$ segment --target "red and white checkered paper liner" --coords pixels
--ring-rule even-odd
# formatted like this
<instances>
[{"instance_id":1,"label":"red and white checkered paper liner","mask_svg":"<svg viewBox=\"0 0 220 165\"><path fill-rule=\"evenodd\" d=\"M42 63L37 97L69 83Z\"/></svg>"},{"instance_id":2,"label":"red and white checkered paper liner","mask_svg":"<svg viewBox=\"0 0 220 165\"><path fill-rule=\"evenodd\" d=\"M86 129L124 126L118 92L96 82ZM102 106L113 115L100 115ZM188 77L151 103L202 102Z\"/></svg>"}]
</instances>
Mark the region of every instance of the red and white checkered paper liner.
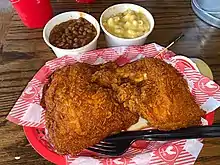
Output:
<instances>
[{"instance_id":1,"label":"red and white checkered paper liner","mask_svg":"<svg viewBox=\"0 0 220 165\"><path fill-rule=\"evenodd\" d=\"M183 74L189 85L190 90L195 97L197 102L203 110L207 112L207 116L220 106L220 87L215 82L200 74L195 64L188 58L181 56L175 56L174 52L168 51L159 55L157 54L164 48L154 43L149 45L139 46L119 47L95 50L87 53L76 56L66 56L49 61L40 69L29 83L18 100L17 101L7 117L8 120L22 126L29 127L45 128L45 118L44 120L45 110L40 106L40 102L42 95L42 91L43 87L47 82L51 74L56 70L64 66L73 64L77 62L83 62L91 64L96 64L105 63L111 61L115 61L120 65L122 65L143 58L152 57L159 58L174 66L177 70ZM95 165L144 165L148 164L152 165L165 164L186 165L194 163L203 145L200 140L194 139L189 140L182 140L170 142L156 142L138 141L123 155L119 157L108 157L99 155L94 157L87 152L83 152L78 156L72 157L69 155L65 155L65 164L78 165L88 165L86 164ZM207 119L201 119L204 125L213 123L213 119L205 118ZM41 155L41 151L37 150Z\"/></svg>"}]
</instances>

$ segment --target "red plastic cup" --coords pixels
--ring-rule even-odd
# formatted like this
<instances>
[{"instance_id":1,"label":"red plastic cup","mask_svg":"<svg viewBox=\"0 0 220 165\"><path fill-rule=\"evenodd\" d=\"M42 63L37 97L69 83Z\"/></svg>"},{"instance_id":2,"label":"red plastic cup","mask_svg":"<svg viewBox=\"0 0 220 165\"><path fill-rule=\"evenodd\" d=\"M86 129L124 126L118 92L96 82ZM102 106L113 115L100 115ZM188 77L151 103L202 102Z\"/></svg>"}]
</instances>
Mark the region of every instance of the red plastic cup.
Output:
<instances>
[{"instance_id":1,"label":"red plastic cup","mask_svg":"<svg viewBox=\"0 0 220 165\"><path fill-rule=\"evenodd\" d=\"M13 6L16 10L19 16L24 24L25 25L30 28L41 28L52 18L53 14L52 8L50 2L50 0L10 0Z\"/></svg>"},{"instance_id":2,"label":"red plastic cup","mask_svg":"<svg viewBox=\"0 0 220 165\"><path fill-rule=\"evenodd\" d=\"M81 3L92 3L96 1L94 0L76 0L76 2Z\"/></svg>"}]
</instances>

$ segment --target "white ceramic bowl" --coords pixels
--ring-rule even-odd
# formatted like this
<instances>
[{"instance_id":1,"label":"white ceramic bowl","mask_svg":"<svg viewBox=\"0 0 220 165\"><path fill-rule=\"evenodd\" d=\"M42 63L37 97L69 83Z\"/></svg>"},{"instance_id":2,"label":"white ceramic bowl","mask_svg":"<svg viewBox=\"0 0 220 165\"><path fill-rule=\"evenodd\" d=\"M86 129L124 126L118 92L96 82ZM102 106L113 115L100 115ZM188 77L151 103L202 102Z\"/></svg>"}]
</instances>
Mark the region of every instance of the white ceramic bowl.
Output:
<instances>
[{"instance_id":1,"label":"white ceramic bowl","mask_svg":"<svg viewBox=\"0 0 220 165\"><path fill-rule=\"evenodd\" d=\"M109 47L117 46L134 45L143 45L145 42L147 38L147 37L152 31L154 27L154 19L150 12L144 8L140 6L133 4L126 3L122 4L118 4L110 7L105 10L102 14L100 18L100 23L101 27L105 34L105 38ZM102 23L102 20L118 13L121 13L127 10L128 8L137 12L142 12L146 17L149 22L150 26L150 30L148 32L141 36L133 39L126 39L117 37L109 33L104 27Z\"/></svg>"},{"instance_id":2,"label":"white ceramic bowl","mask_svg":"<svg viewBox=\"0 0 220 165\"><path fill-rule=\"evenodd\" d=\"M96 49L97 44L97 40L100 34L100 27L98 21L92 16L86 13L76 11L72 11L70 12L66 12L58 15L52 18L45 26L43 30L43 38L46 44L53 50L57 57L61 57L65 55L74 55L76 56L88 51ZM71 19L79 19L77 18L82 17L84 18L94 25L95 29L96 27L97 34L93 40L91 42L84 46L76 49L64 49L58 48L49 43L49 37L50 33L54 26L63 22L67 21Z\"/></svg>"}]
</instances>

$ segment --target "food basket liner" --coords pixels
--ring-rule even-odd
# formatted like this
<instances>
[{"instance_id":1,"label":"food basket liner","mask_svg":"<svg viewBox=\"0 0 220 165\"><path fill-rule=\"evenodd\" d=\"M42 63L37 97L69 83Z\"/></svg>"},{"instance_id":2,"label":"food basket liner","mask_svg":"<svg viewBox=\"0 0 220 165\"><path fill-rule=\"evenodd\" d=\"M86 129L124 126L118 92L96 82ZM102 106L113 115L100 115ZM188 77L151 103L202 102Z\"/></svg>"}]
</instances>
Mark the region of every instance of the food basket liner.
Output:
<instances>
[{"instance_id":1,"label":"food basket liner","mask_svg":"<svg viewBox=\"0 0 220 165\"><path fill-rule=\"evenodd\" d=\"M123 65L138 60L138 59L152 57L159 58L170 64L178 70L184 77L187 81L191 92L195 97L196 101L205 112L206 110L206 117L201 119L203 125L212 124L213 120L212 116L214 112L220 105L220 87L216 83L205 76L201 75L197 67L189 58L182 56L177 56L171 51L166 51L160 54L159 52L164 49L161 45L153 43L142 46L127 46L94 50L86 53L75 56L66 56L49 61L38 71L26 87L10 112L7 117L8 120L18 125L43 130L45 129L45 110L40 105L40 101L42 97L43 87L48 81L51 74L56 70L65 66L80 62L88 63L94 65L105 63L111 61L116 61L118 65ZM109 157L101 155L91 156L90 152L84 151L77 156L64 155L65 162L61 164L82 165L86 164L95 165L139 165L174 164L178 165L183 164L193 164L201 151L203 145L201 139L191 139L189 140L183 140L164 142L156 142L138 141L123 155L119 157ZM52 152L56 153L50 145L44 144ZM48 144L46 135L43 138ZM46 155L45 158L51 161ZM41 150L37 150L41 155Z\"/></svg>"}]
</instances>

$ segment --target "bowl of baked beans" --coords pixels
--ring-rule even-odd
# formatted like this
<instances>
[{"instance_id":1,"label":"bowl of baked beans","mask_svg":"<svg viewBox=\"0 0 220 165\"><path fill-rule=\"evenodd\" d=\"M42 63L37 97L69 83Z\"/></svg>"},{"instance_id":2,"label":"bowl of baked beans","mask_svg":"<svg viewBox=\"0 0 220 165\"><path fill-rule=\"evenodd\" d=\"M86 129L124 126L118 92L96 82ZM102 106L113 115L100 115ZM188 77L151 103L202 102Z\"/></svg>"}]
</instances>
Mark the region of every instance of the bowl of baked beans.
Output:
<instances>
[{"instance_id":1,"label":"bowl of baked beans","mask_svg":"<svg viewBox=\"0 0 220 165\"><path fill-rule=\"evenodd\" d=\"M43 32L43 37L46 44L53 50L57 57L61 57L65 55L74 55L76 56L82 53L92 50L96 49L97 44L97 40L100 34L100 27L98 21L92 16L86 13L82 12L74 11L70 11L72 12L68 12L62 13L52 18L45 26Z\"/></svg>"},{"instance_id":2,"label":"bowl of baked beans","mask_svg":"<svg viewBox=\"0 0 220 165\"><path fill-rule=\"evenodd\" d=\"M100 23L101 27L105 34L105 38L108 46L111 47L115 46L132 45L141 45L145 44L147 37L152 31L154 27L154 19L150 12L146 9L138 5L134 4L125 3L123 4L118 4L111 6L105 10L102 14L100 18Z\"/></svg>"}]
</instances>

